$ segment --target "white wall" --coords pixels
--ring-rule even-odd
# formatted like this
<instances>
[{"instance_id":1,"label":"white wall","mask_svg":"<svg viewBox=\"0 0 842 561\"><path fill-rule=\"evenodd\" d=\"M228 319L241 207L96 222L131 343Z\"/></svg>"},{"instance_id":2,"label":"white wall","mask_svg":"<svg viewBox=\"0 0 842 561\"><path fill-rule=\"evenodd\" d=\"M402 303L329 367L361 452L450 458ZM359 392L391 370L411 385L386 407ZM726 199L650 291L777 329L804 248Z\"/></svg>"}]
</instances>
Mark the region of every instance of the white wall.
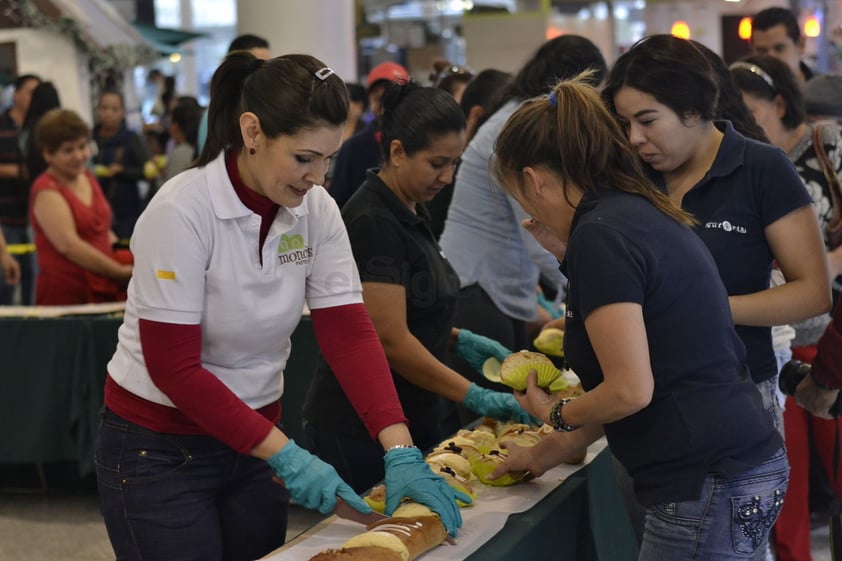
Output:
<instances>
[{"instance_id":1,"label":"white wall","mask_svg":"<svg viewBox=\"0 0 842 561\"><path fill-rule=\"evenodd\" d=\"M463 34L466 45L466 61L469 66L477 70L493 68L509 72L517 72L523 65L546 40L547 19L544 15L490 16L465 17L463 23Z\"/></svg>"},{"instance_id":2,"label":"white wall","mask_svg":"<svg viewBox=\"0 0 842 561\"><path fill-rule=\"evenodd\" d=\"M346 81L357 81L354 2L346 0L249 0L237 2L237 34L250 33L266 38L270 43L272 56L278 56L289 53L305 53L316 57L324 62Z\"/></svg>"},{"instance_id":3,"label":"white wall","mask_svg":"<svg viewBox=\"0 0 842 561\"><path fill-rule=\"evenodd\" d=\"M0 33L0 42L16 42L17 64L18 74L32 73L54 83L59 93L62 107L77 111L89 124L93 124L90 97L90 79L86 63L70 40L55 33L29 29L2 29Z\"/></svg>"}]
</instances>

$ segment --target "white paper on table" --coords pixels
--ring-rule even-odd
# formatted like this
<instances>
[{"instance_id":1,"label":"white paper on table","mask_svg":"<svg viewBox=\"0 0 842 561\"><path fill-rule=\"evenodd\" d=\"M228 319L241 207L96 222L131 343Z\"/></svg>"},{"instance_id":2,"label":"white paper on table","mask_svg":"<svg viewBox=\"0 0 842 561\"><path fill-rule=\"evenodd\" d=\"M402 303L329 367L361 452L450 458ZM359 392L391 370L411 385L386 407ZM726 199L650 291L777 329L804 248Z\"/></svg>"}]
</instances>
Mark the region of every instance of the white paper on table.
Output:
<instances>
[{"instance_id":1,"label":"white paper on table","mask_svg":"<svg viewBox=\"0 0 842 561\"><path fill-rule=\"evenodd\" d=\"M473 506L462 509L463 525L456 539L457 544L452 546L444 544L429 551L420 558L424 561L459 561L468 557L503 529L509 515L526 511L557 488L565 479L592 461L608 445L603 438L589 446L587 457L583 464L558 466L546 472L542 477L526 483L505 487L494 487L475 482L474 486L477 496ZM363 525L334 517L331 522L319 531L298 542L261 559L265 561L306 561L320 552L330 548L339 549L348 539L365 531Z\"/></svg>"}]
</instances>

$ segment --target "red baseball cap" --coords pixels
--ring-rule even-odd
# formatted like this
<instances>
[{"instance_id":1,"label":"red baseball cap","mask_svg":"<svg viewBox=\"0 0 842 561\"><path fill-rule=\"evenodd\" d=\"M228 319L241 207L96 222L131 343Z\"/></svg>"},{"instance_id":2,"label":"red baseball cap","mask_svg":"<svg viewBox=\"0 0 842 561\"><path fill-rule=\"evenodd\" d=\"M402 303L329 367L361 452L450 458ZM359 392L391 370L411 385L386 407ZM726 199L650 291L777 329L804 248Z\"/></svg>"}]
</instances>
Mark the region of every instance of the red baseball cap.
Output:
<instances>
[{"instance_id":1,"label":"red baseball cap","mask_svg":"<svg viewBox=\"0 0 842 561\"><path fill-rule=\"evenodd\" d=\"M410 80L410 76L408 72L402 65L390 61L386 61L374 67L369 74L367 78L367 90L371 89L373 85L380 81L405 82Z\"/></svg>"}]
</instances>

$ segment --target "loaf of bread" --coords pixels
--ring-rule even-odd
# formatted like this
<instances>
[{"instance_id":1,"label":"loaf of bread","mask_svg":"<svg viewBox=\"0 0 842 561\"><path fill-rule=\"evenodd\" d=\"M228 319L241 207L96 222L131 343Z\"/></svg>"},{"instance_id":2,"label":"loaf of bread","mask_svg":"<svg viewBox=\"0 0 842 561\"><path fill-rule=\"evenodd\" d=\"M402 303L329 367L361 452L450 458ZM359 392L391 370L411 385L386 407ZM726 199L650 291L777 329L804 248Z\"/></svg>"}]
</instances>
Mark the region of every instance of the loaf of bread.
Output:
<instances>
[{"instance_id":1,"label":"loaf of bread","mask_svg":"<svg viewBox=\"0 0 842 561\"><path fill-rule=\"evenodd\" d=\"M401 555L403 561L412 561L427 551L440 544L446 539L446 532L442 524L437 516L420 516L418 517L391 517L376 522L368 526L368 531L353 537L343 545L343 549L351 549L365 547L376 547L390 550Z\"/></svg>"},{"instance_id":2,"label":"loaf of bread","mask_svg":"<svg viewBox=\"0 0 842 561\"><path fill-rule=\"evenodd\" d=\"M400 553L387 548L368 546L370 547L359 547L335 549L329 549L318 554L310 559L310 561L405 561Z\"/></svg>"}]
</instances>

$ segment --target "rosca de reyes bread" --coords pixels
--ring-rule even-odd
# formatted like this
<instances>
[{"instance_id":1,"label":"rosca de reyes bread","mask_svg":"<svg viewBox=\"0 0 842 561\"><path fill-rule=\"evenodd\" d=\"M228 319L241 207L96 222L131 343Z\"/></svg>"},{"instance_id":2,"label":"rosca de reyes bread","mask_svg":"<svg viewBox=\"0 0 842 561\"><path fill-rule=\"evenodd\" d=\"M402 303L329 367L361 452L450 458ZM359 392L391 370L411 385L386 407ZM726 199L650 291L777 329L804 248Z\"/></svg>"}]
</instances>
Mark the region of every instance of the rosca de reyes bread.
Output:
<instances>
[{"instance_id":1,"label":"rosca de reyes bread","mask_svg":"<svg viewBox=\"0 0 842 561\"><path fill-rule=\"evenodd\" d=\"M417 516L415 517L391 517L376 522L368 526L368 531L353 537L344 544L342 548L349 549L363 547L378 547L388 549L399 553L404 561L412 561L427 551L441 544L445 539L447 534L444 527L437 516Z\"/></svg>"},{"instance_id":2,"label":"rosca de reyes bread","mask_svg":"<svg viewBox=\"0 0 842 561\"><path fill-rule=\"evenodd\" d=\"M311 557L309 561L405 561L400 553L387 548L368 546L366 547L359 547L335 549L329 549L319 553L315 556Z\"/></svg>"},{"instance_id":3,"label":"rosca de reyes bread","mask_svg":"<svg viewBox=\"0 0 842 561\"><path fill-rule=\"evenodd\" d=\"M528 373L532 370L536 371L538 385L543 388L548 388L561 377L561 372L545 354L528 351L519 351L506 357L501 366L500 370L501 382L519 391L524 391L527 386Z\"/></svg>"}]
</instances>

